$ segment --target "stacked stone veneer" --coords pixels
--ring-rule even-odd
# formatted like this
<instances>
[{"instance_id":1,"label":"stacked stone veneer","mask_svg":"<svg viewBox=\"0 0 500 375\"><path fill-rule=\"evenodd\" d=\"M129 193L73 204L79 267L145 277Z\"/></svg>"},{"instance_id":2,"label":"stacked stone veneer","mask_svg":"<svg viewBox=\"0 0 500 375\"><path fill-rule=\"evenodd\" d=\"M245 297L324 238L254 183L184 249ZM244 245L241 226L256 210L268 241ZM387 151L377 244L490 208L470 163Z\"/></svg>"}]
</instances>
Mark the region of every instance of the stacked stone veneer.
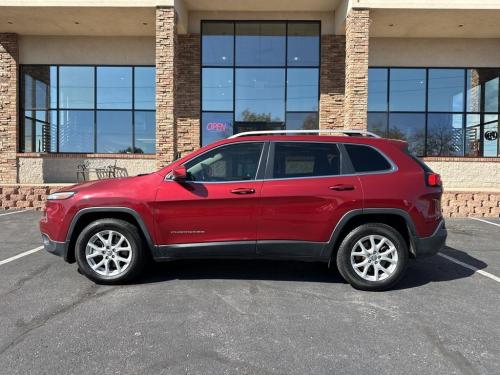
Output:
<instances>
[{"instance_id":1,"label":"stacked stone veneer","mask_svg":"<svg viewBox=\"0 0 500 375\"><path fill-rule=\"evenodd\" d=\"M346 19L345 76L344 128L349 129L366 129L367 125L367 108L368 84L369 27L370 21L368 9L352 9L349 13Z\"/></svg>"},{"instance_id":2,"label":"stacked stone veneer","mask_svg":"<svg viewBox=\"0 0 500 375\"><path fill-rule=\"evenodd\" d=\"M200 34L182 34L178 36L177 61L177 67L175 107L177 138L177 152L183 156L193 151L199 147L200 143Z\"/></svg>"},{"instance_id":3,"label":"stacked stone veneer","mask_svg":"<svg viewBox=\"0 0 500 375\"><path fill-rule=\"evenodd\" d=\"M344 125L344 120L343 116L344 110L345 74L345 36L323 35L321 38L321 56L320 79L320 94L319 125L320 129L342 129Z\"/></svg>"},{"instance_id":4,"label":"stacked stone veneer","mask_svg":"<svg viewBox=\"0 0 500 375\"><path fill-rule=\"evenodd\" d=\"M10 34L0 33L0 183L15 183L17 176L16 160L17 142L18 142L17 129L18 124L17 117L17 108L18 66L18 39L16 34Z\"/></svg>"},{"instance_id":5,"label":"stacked stone veneer","mask_svg":"<svg viewBox=\"0 0 500 375\"><path fill-rule=\"evenodd\" d=\"M173 7L158 7L156 10L156 48L155 54L156 64L156 138L157 166L162 167L168 164L174 160L177 152L177 143L175 105L176 82L176 65L177 41L176 13Z\"/></svg>"}]
</instances>

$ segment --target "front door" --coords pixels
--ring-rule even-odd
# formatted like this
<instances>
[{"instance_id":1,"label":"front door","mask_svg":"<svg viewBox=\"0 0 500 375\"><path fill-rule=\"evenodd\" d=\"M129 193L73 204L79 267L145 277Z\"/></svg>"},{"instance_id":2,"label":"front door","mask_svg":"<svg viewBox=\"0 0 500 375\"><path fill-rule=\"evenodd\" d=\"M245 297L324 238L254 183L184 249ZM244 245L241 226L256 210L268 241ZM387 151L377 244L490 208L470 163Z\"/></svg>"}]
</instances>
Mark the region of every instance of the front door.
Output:
<instances>
[{"instance_id":1,"label":"front door","mask_svg":"<svg viewBox=\"0 0 500 375\"><path fill-rule=\"evenodd\" d=\"M240 142L217 147L204 153L185 163L189 179L181 182L166 178L160 187L157 195L155 213L157 236L161 245L168 247L178 255L194 253L200 255L205 251L213 252L207 256L214 255L219 249L223 252L232 251L255 252L256 226L256 205L261 191L262 181L256 179L264 148L264 142ZM220 246L214 248L213 244L221 242Z\"/></svg>"},{"instance_id":2,"label":"front door","mask_svg":"<svg viewBox=\"0 0 500 375\"><path fill-rule=\"evenodd\" d=\"M259 207L258 240L258 252L264 255L280 256L278 255L318 256L322 249L322 243L328 242L336 224L347 211L362 207L362 188L358 177L350 175L342 176L342 154L337 144L326 142L283 142L274 142L271 151L268 171L263 185Z\"/></svg>"}]
</instances>

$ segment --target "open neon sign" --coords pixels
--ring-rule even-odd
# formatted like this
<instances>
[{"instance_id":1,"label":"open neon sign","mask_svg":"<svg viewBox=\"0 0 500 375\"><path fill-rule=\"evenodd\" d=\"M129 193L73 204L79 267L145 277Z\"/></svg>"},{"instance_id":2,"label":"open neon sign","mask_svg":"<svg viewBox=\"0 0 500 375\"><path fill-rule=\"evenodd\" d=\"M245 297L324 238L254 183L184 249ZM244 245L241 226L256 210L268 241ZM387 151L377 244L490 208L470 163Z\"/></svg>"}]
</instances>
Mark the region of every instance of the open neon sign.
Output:
<instances>
[{"instance_id":1,"label":"open neon sign","mask_svg":"<svg viewBox=\"0 0 500 375\"><path fill-rule=\"evenodd\" d=\"M227 127L227 125L226 123L218 122L211 122L206 125L206 129L209 131L213 131L220 132L226 131Z\"/></svg>"}]
</instances>

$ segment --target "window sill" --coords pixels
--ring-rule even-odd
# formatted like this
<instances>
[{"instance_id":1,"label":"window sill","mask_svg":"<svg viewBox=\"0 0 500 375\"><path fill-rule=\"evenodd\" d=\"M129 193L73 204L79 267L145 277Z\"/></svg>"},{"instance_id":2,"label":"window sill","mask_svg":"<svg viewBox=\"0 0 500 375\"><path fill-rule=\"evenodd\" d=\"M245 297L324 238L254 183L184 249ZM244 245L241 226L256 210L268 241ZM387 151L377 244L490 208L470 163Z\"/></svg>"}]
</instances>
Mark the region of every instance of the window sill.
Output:
<instances>
[{"instance_id":1,"label":"window sill","mask_svg":"<svg viewBox=\"0 0 500 375\"><path fill-rule=\"evenodd\" d=\"M111 154L107 153L103 154L93 153L89 154L83 153L31 153L17 153L16 155L17 157L32 158L89 158L120 159L156 159L156 154Z\"/></svg>"},{"instance_id":2,"label":"window sill","mask_svg":"<svg viewBox=\"0 0 500 375\"><path fill-rule=\"evenodd\" d=\"M419 159L423 160L421 161L428 162L496 162L500 162L500 157L424 157Z\"/></svg>"}]
</instances>

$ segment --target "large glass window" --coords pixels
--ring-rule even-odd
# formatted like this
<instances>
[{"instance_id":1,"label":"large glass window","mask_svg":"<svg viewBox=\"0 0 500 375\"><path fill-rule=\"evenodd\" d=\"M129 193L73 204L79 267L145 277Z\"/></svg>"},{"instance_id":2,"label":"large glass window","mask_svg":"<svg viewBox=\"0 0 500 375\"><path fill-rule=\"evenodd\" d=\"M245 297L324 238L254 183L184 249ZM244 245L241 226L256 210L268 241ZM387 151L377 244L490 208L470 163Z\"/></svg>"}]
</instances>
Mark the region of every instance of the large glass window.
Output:
<instances>
[{"instance_id":1,"label":"large glass window","mask_svg":"<svg viewBox=\"0 0 500 375\"><path fill-rule=\"evenodd\" d=\"M268 22L264 23L254 22L235 23L236 38L235 36L235 46L236 66L284 66L286 57L286 23L282 22Z\"/></svg>"},{"instance_id":2,"label":"large glass window","mask_svg":"<svg viewBox=\"0 0 500 375\"><path fill-rule=\"evenodd\" d=\"M500 99L500 69L476 68L369 68L368 129L378 134L392 138L403 139L409 142L410 151L417 156L451 156L500 157L498 116Z\"/></svg>"},{"instance_id":3,"label":"large glass window","mask_svg":"<svg viewBox=\"0 0 500 375\"><path fill-rule=\"evenodd\" d=\"M283 122L285 115L285 73L284 69L236 69L236 85L235 89L236 93L235 116L236 121L247 122Z\"/></svg>"},{"instance_id":4,"label":"large glass window","mask_svg":"<svg viewBox=\"0 0 500 375\"><path fill-rule=\"evenodd\" d=\"M202 111L201 130L201 144L205 145L238 132L257 130L305 129L318 129L320 42L320 22L276 21L259 22L249 21L234 22L230 21L207 21L202 23L202 49L201 60L202 90L201 107Z\"/></svg>"},{"instance_id":5,"label":"large glass window","mask_svg":"<svg viewBox=\"0 0 500 375\"><path fill-rule=\"evenodd\" d=\"M25 152L105 153L155 153L155 67L109 66L30 66L26 65L21 67L22 82L21 111L24 115L21 122L21 149Z\"/></svg>"}]
</instances>

